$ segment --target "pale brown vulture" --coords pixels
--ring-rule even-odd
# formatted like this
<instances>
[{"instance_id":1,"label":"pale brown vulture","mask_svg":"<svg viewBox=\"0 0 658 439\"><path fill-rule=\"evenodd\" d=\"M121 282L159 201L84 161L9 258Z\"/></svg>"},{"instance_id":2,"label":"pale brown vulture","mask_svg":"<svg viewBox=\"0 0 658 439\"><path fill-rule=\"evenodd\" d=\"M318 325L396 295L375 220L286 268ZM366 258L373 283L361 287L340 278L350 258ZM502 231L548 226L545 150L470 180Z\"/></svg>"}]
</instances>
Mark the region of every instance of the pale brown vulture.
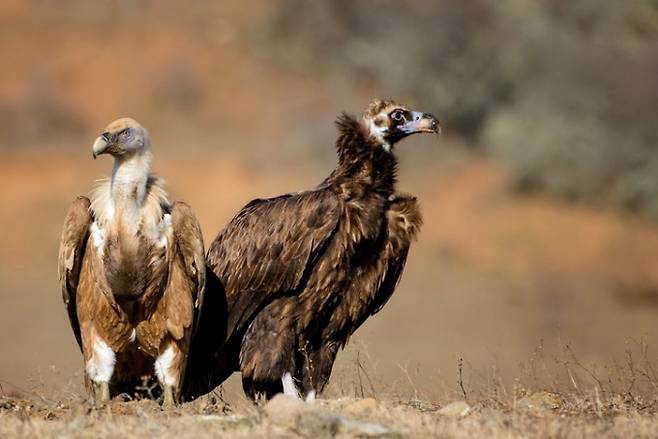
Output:
<instances>
[{"instance_id":1,"label":"pale brown vulture","mask_svg":"<svg viewBox=\"0 0 658 439\"><path fill-rule=\"evenodd\" d=\"M337 121L339 136L337 141L338 165L324 182L314 189L267 199L256 199L246 205L218 235L207 253L208 285L207 304L191 353L184 393L186 398L192 398L211 390L237 369L242 373L243 388L250 397L270 397L279 392L313 399L324 387L330 375L337 352L366 319L380 310L393 293L403 270L410 244L418 232L422 221L416 197L396 192L397 159L394 150L396 142L414 133L437 133L440 125L435 117L408 109L394 102L376 100L369 105L360 120L344 114Z\"/></svg>"},{"instance_id":2,"label":"pale brown vulture","mask_svg":"<svg viewBox=\"0 0 658 439\"><path fill-rule=\"evenodd\" d=\"M79 197L73 202L65 219L59 253L59 278L63 298L74 334L83 354L86 384L94 399L104 401L119 393L133 393L142 380L156 376L164 391L164 404L172 404L179 396L195 319L202 302L205 282L204 248L200 227L190 207L181 202L170 204L161 180L149 173L153 155L148 133L140 124L127 117L111 123L93 144L93 157L108 153L115 158L111 177L100 181L91 198Z\"/></svg>"}]
</instances>

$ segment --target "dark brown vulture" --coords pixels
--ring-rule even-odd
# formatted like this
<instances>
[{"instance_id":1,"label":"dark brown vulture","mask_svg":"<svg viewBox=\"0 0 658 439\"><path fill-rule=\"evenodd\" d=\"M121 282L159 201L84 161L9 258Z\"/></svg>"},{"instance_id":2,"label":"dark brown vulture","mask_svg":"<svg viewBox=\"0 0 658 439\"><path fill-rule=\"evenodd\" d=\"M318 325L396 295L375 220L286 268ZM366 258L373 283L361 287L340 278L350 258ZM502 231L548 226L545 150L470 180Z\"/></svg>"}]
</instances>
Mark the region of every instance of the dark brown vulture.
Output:
<instances>
[{"instance_id":1,"label":"dark brown vulture","mask_svg":"<svg viewBox=\"0 0 658 439\"><path fill-rule=\"evenodd\" d=\"M409 248L421 225L421 215L415 197L396 192L397 160L393 149L397 142L413 133L437 133L440 125L434 116L410 110L394 102L376 100L369 105L360 121L344 113L337 121L339 136L337 141L338 165L324 182L312 190L252 201L239 212L211 244L207 256L208 284L207 305L191 353L185 388L186 397L194 397L211 390L237 369L241 372L244 390L251 398L270 397L279 392L313 399L324 387L330 375L337 352L368 317L378 312L391 296L401 276Z\"/></svg>"},{"instance_id":2,"label":"dark brown vulture","mask_svg":"<svg viewBox=\"0 0 658 439\"><path fill-rule=\"evenodd\" d=\"M205 265L202 235L197 221L190 207L181 201L170 205L161 180L151 174L152 149L147 131L133 119L124 118L111 123L93 145L93 156L110 153L115 159L111 178L102 180L89 199L85 197L78 197L70 208L64 224L59 254L59 278L63 298L74 334L83 354L86 387L95 400L105 401L117 393L133 393L142 380L155 375L164 389L164 404L172 404L179 396L196 313L202 302L205 282Z\"/></svg>"}]
</instances>

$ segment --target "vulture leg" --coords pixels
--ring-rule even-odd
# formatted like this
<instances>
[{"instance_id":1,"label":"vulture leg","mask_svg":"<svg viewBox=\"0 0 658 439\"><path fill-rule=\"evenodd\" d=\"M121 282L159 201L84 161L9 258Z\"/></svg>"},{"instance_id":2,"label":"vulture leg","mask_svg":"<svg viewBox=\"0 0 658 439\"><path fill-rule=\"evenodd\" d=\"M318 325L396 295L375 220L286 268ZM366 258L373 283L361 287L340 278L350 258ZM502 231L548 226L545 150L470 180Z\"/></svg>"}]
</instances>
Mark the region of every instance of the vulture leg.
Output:
<instances>
[{"instance_id":1,"label":"vulture leg","mask_svg":"<svg viewBox=\"0 0 658 439\"><path fill-rule=\"evenodd\" d=\"M91 382L94 393L94 402L106 402L110 400L110 391L109 384L114 372L116 360L116 354L98 334L93 325L90 332L92 337L89 344L83 337L83 355L85 362L85 369L87 377ZM81 322L86 326L87 322Z\"/></svg>"},{"instance_id":2,"label":"vulture leg","mask_svg":"<svg viewBox=\"0 0 658 439\"><path fill-rule=\"evenodd\" d=\"M166 407L173 407L175 404L174 391L172 386L164 384L164 397L163 406Z\"/></svg>"},{"instance_id":3,"label":"vulture leg","mask_svg":"<svg viewBox=\"0 0 658 439\"><path fill-rule=\"evenodd\" d=\"M158 356L155 362L155 369L156 375L164 391L164 395L163 406L172 406L176 404L179 394L183 371L184 356L180 348L177 343L170 343L168 347Z\"/></svg>"},{"instance_id":4,"label":"vulture leg","mask_svg":"<svg viewBox=\"0 0 658 439\"><path fill-rule=\"evenodd\" d=\"M296 353L295 344L294 317L297 306L297 298L287 298L276 300L260 311L248 328L243 338L240 353L240 370L242 374L244 392L253 399L263 396L269 400L276 394L282 392L300 398L293 376L295 369L295 357Z\"/></svg>"},{"instance_id":5,"label":"vulture leg","mask_svg":"<svg viewBox=\"0 0 658 439\"><path fill-rule=\"evenodd\" d=\"M110 400L110 396L109 383L107 382L102 382L98 384L100 392L100 398L101 402L106 402Z\"/></svg>"}]
</instances>

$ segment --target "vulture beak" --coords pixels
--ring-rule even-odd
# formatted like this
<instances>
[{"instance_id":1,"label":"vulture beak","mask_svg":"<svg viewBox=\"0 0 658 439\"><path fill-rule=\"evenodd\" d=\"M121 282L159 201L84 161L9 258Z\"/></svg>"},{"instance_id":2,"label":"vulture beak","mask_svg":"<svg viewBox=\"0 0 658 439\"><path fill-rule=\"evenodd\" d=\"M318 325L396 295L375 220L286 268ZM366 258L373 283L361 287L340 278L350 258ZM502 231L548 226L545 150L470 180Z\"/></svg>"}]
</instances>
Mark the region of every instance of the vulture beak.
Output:
<instances>
[{"instance_id":1,"label":"vulture beak","mask_svg":"<svg viewBox=\"0 0 658 439\"><path fill-rule=\"evenodd\" d=\"M398 127L400 131L408 135L418 133L440 133L440 125L438 119L432 115L420 112L412 111L411 114L411 121L408 122Z\"/></svg>"},{"instance_id":2,"label":"vulture beak","mask_svg":"<svg viewBox=\"0 0 658 439\"><path fill-rule=\"evenodd\" d=\"M111 144L108 132L104 132L94 141L92 149L92 155L94 159L98 156L107 152Z\"/></svg>"}]
</instances>

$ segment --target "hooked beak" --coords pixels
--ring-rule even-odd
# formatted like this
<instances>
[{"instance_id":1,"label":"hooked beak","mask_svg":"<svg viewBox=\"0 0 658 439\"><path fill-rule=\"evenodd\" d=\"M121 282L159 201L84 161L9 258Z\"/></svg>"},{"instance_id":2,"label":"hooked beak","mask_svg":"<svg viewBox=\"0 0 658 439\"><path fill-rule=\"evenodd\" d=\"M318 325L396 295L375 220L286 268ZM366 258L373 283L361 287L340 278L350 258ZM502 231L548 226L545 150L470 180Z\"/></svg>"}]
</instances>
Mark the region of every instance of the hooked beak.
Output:
<instances>
[{"instance_id":1,"label":"hooked beak","mask_svg":"<svg viewBox=\"0 0 658 439\"><path fill-rule=\"evenodd\" d=\"M109 133L105 132L98 137L94 142L92 148L92 155L94 159L98 156L107 152L111 144L109 137Z\"/></svg>"},{"instance_id":2,"label":"hooked beak","mask_svg":"<svg viewBox=\"0 0 658 439\"><path fill-rule=\"evenodd\" d=\"M418 133L440 133L440 124L437 118L430 114L419 112L411 111L412 120L398 127L399 130L408 135Z\"/></svg>"}]
</instances>

